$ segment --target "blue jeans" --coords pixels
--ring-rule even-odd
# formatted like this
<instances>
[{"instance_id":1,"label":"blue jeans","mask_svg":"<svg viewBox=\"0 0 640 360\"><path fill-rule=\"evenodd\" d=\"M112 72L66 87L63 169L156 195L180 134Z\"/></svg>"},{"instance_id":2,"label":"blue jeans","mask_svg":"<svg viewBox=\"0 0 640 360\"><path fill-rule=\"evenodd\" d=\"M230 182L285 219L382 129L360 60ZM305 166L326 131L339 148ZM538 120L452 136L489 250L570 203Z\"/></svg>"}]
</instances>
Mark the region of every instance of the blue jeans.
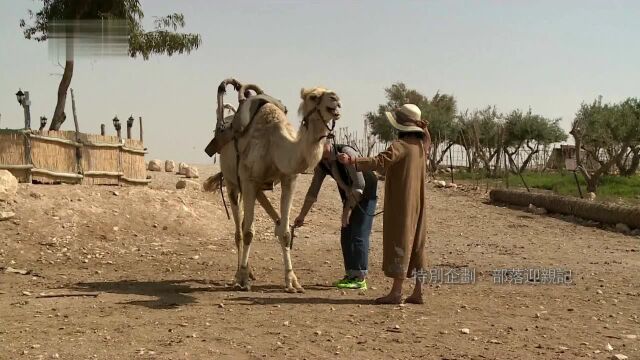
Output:
<instances>
[{"instance_id":1,"label":"blue jeans","mask_svg":"<svg viewBox=\"0 0 640 360\"><path fill-rule=\"evenodd\" d=\"M341 245L345 268L346 276L362 278L366 277L368 270L368 265L369 239L371 233L373 221L373 215L376 210L377 198L369 199L363 198L360 202L352 211L347 227L341 229ZM363 209L367 214L362 213Z\"/></svg>"}]
</instances>

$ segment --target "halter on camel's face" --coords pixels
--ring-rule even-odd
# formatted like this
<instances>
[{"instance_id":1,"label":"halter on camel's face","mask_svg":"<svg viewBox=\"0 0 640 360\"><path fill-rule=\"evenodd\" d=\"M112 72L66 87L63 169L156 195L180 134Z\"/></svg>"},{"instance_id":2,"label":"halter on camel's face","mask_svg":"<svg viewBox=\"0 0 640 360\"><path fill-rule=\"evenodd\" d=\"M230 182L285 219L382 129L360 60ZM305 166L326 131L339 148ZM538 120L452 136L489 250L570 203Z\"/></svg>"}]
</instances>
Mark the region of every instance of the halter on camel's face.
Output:
<instances>
[{"instance_id":1,"label":"halter on camel's face","mask_svg":"<svg viewBox=\"0 0 640 360\"><path fill-rule=\"evenodd\" d=\"M327 127L331 121L339 120L340 116L340 112L341 104L340 99L336 93L330 90L319 88L308 90L303 89L301 95L303 102L300 108L300 112L306 120L317 114Z\"/></svg>"}]
</instances>

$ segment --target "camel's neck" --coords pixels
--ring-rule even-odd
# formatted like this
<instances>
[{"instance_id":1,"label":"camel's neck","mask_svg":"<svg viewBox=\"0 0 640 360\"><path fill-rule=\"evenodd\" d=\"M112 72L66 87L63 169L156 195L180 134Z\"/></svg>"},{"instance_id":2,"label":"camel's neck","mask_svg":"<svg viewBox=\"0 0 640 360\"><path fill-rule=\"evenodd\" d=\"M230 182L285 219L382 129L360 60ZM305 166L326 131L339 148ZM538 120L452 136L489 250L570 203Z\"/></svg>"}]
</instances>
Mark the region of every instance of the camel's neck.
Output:
<instances>
[{"instance_id":1,"label":"camel's neck","mask_svg":"<svg viewBox=\"0 0 640 360\"><path fill-rule=\"evenodd\" d=\"M328 135L329 131L322 120L316 112L308 118L306 126L302 125L298 131L296 139L292 141L283 139L279 143L280 156L276 156L276 162L278 162L278 168L283 172L289 174L297 174L317 165L321 158L322 154L324 139Z\"/></svg>"}]
</instances>

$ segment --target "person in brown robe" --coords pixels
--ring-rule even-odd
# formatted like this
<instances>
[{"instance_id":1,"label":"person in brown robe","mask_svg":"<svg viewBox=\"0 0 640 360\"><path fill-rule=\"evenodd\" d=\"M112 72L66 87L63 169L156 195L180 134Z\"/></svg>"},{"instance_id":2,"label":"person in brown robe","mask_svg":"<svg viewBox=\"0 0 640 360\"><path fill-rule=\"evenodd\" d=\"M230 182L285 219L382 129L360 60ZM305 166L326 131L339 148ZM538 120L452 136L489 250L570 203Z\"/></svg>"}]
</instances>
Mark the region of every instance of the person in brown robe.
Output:
<instances>
[{"instance_id":1,"label":"person in brown robe","mask_svg":"<svg viewBox=\"0 0 640 360\"><path fill-rule=\"evenodd\" d=\"M385 187L383 225L383 271L386 276L394 279L390 293L383 297L376 299L376 303L395 304L402 302L402 286L405 278L416 276L416 283L413 293L405 301L409 303L423 303L421 274L425 269L424 245L426 240L425 201L426 160L430 143L430 138L425 122L421 120L421 113L418 107L412 104L407 104L392 112L386 114L391 124L399 130L398 139L391 144L388 149L371 158L355 158L345 154L339 157L339 161L348 164L355 164L357 171L375 170L385 174Z\"/></svg>"}]
</instances>

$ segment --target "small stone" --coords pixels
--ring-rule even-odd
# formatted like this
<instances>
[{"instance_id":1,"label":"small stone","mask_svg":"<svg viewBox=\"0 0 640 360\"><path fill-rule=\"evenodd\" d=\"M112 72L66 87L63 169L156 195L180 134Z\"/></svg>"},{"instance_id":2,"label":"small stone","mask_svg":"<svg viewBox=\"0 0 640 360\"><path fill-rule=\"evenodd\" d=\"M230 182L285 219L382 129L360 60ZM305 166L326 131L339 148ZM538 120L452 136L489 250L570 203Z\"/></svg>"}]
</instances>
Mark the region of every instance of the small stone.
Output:
<instances>
[{"instance_id":1,"label":"small stone","mask_svg":"<svg viewBox=\"0 0 640 360\"><path fill-rule=\"evenodd\" d=\"M629 226L623 223L617 223L615 226L616 231L623 233L629 233L631 230Z\"/></svg>"},{"instance_id":2,"label":"small stone","mask_svg":"<svg viewBox=\"0 0 640 360\"><path fill-rule=\"evenodd\" d=\"M223 308L226 306L222 303L221 303L219 304L218 305L219 308Z\"/></svg>"},{"instance_id":3,"label":"small stone","mask_svg":"<svg viewBox=\"0 0 640 360\"><path fill-rule=\"evenodd\" d=\"M564 346L559 346L559 349L563 351L569 350L569 348Z\"/></svg>"},{"instance_id":4,"label":"small stone","mask_svg":"<svg viewBox=\"0 0 640 360\"><path fill-rule=\"evenodd\" d=\"M117 227L113 227L113 231L115 232L119 231L119 227L115 226Z\"/></svg>"},{"instance_id":5,"label":"small stone","mask_svg":"<svg viewBox=\"0 0 640 360\"><path fill-rule=\"evenodd\" d=\"M6 212L2 211L4 212L0 212L0 221L3 221L8 220L14 217L16 213L8 211Z\"/></svg>"},{"instance_id":6,"label":"small stone","mask_svg":"<svg viewBox=\"0 0 640 360\"><path fill-rule=\"evenodd\" d=\"M165 163L165 171L167 172L171 172L175 171L175 166L176 166L174 161L170 160L166 160Z\"/></svg>"},{"instance_id":7,"label":"small stone","mask_svg":"<svg viewBox=\"0 0 640 360\"><path fill-rule=\"evenodd\" d=\"M322 331L318 330L317 330L313 333L318 336L322 334Z\"/></svg>"},{"instance_id":8,"label":"small stone","mask_svg":"<svg viewBox=\"0 0 640 360\"><path fill-rule=\"evenodd\" d=\"M634 334L623 334L622 337L627 339L634 340L638 338L638 336Z\"/></svg>"},{"instance_id":9,"label":"small stone","mask_svg":"<svg viewBox=\"0 0 640 360\"><path fill-rule=\"evenodd\" d=\"M148 165L148 166L147 170L157 172L161 172L163 171L162 166L162 164L160 160L151 160Z\"/></svg>"},{"instance_id":10,"label":"small stone","mask_svg":"<svg viewBox=\"0 0 640 360\"><path fill-rule=\"evenodd\" d=\"M195 255L193 256L192 257L193 260L198 260L200 258L199 255Z\"/></svg>"},{"instance_id":11,"label":"small stone","mask_svg":"<svg viewBox=\"0 0 640 360\"><path fill-rule=\"evenodd\" d=\"M596 289L596 293L601 295L602 294L603 294L602 290L598 289L597 291Z\"/></svg>"},{"instance_id":12,"label":"small stone","mask_svg":"<svg viewBox=\"0 0 640 360\"><path fill-rule=\"evenodd\" d=\"M605 347L605 350L608 351L613 351L613 348L610 343L607 343Z\"/></svg>"},{"instance_id":13,"label":"small stone","mask_svg":"<svg viewBox=\"0 0 640 360\"><path fill-rule=\"evenodd\" d=\"M619 360L627 360L628 358L628 357L622 354L617 354L613 355L612 359Z\"/></svg>"},{"instance_id":14,"label":"small stone","mask_svg":"<svg viewBox=\"0 0 640 360\"><path fill-rule=\"evenodd\" d=\"M198 168L190 166L186 168L185 172L185 176L188 178L199 178Z\"/></svg>"},{"instance_id":15,"label":"small stone","mask_svg":"<svg viewBox=\"0 0 640 360\"><path fill-rule=\"evenodd\" d=\"M181 175L186 175L186 168L188 168L188 165L185 163L184 162L180 162L178 165L178 174Z\"/></svg>"},{"instance_id":16,"label":"small stone","mask_svg":"<svg viewBox=\"0 0 640 360\"><path fill-rule=\"evenodd\" d=\"M440 180L436 180L435 182L434 180L434 185L437 187L442 188L446 186L448 184L444 181Z\"/></svg>"},{"instance_id":17,"label":"small stone","mask_svg":"<svg viewBox=\"0 0 640 360\"><path fill-rule=\"evenodd\" d=\"M194 181L190 180L183 179L179 179L176 183L176 189L180 189L179 190L183 189L200 190L201 187L200 184Z\"/></svg>"},{"instance_id":18,"label":"small stone","mask_svg":"<svg viewBox=\"0 0 640 360\"><path fill-rule=\"evenodd\" d=\"M18 187L18 181L16 177L12 173L7 170L2 169L0 172L0 199L8 199L17 193Z\"/></svg>"},{"instance_id":19,"label":"small stone","mask_svg":"<svg viewBox=\"0 0 640 360\"><path fill-rule=\"evenodd\" d=\"M285 326L289 326L290 324L290 322L288 321L284 321L283 324Z\"/></svg>"},{"instance_id":20,"label":"small stone","mask_svg":"<svg viewBox=\"0 0 640 360\"><path fill-rule=\"evenodd\" d=\"M503 343L495 339L491 339L490 341L489 339L489 343L496 344L501 344Z\"/></svg>"},{"instance_id":21,"label":"small stone","mask_svg":"<svg viewBox=\"0 0 640 360\"><path fill-rule=\"evenodd\" d=\"M593 192L589 192L587 195L587 199L591 201L594 201L596 198L596 194Z\"/></svg>"},{"instance_id":22,"label":"small stone","mask_svg":"<svg viewBox=\"0 0 640 360\"><path fill-rule=\"evenodd\" d=\"M470 332L471 331L467 328L463 328L459 330L462 334L469 334Z\"/></svg>"},{"instance_id":23,"label":"small stone","mask_svg":"<svg viewBox=\"0 0 640 360\"><path fill-rule=\"evenodd\" d=\"M22 291L22 295L27 296L31 296L32 294L31 292L27 291Z\"/></svg>"}]
</instances>

